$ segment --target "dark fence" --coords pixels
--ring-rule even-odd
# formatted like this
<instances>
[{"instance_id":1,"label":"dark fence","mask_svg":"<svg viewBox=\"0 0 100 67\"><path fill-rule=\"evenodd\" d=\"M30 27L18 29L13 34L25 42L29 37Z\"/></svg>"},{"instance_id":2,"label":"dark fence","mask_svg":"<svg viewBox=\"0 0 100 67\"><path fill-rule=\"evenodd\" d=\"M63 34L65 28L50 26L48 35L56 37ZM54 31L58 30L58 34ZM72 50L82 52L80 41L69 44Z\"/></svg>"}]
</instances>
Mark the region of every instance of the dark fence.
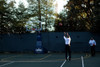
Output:
<instances>
[{"instance_id":1,"label":"dark fence","mask_svg":"<svg viewBox=\"0 0 100 67\"><path fill-rule=\"evenodd\" d=\"M36 33L34 34L19 34L21 35L16 34L12 34L8 35L9 34L4 34L0 35L0 52L33 52L36 46L36 39L37 41L36 37ZM77 52L85 51L89 51L90 49L89 45L88 43L90 38L93 37L94 37L94 38L96 41L97 42L96 51L100 51L100 44L99 46L100 40L100 36L99 34L95 34L87 32L69 32L69 33L71 37L71 50L74 51L79 51ZM43 47L48 51L64 51L65 47L63 36L63 32L43 32L42 35L42 39Z\"/></svg>"}]
</instances>

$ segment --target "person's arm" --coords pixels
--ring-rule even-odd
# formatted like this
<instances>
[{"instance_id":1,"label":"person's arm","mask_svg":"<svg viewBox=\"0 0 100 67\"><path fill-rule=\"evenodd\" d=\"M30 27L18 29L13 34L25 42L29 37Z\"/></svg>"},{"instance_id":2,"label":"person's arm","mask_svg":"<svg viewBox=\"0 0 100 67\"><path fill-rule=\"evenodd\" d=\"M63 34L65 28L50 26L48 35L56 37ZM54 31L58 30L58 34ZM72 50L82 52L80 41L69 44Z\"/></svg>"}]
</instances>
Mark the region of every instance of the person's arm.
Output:
<instances>
[{"instance_id":1,"label":"person's arm","mask_svg":"<svg viewBox=\"0 0 100 67\"><path fill-rule=\"evenodd\" d=\"M91 40L89 40L89 45L92 46Z\"/></svg>"},{"instance_id":2,"label":"person's arm","mask_svg":"<svg viewBox=\"0 0 100 67\"><path fill-rule=\"evenodd\" d=\"M67 31L67 36L69 36L68 32Z\"/></svg>"},{"instance_id":3,"label":"person's arm","mask_svg":"<svg viewBox=\"0 0 100 67\"><path fill-rule=\"evenodd\" d=\"M96 41L94 39L94 43L96 46Z\"/></svg>"},{"instance_id":4,"label":"person's arm","mask_svg":"<svg viewBox=\"0 0 100 67\"><path fill-rule=\"evenodd\" d=\"M71 37L69 35L70 40L71 42Z\"/></svg>"},{"instance_id":5,"label":"person's arm","mask_svg":"<svg viewBox=\"0 0 100 67\"><path fill-rule=\"evenodd\" d=\"M64 32L64 39L66 39L65 35L67 34Z\"/></svg>"},{"instance_id":6,"label":"person's arm","mask_svg":"<svg viewBox=\"0 0 100 67\"><path fill-rule=\"evenodd\" d=\"M64 37L66 34L66 32L64 32Z\"/></svg>"},{"instance_id":7,"label":"person's arm","mask_svg":"<svg viewBox=\"0 0 100 67\"><path fill-rule=\"evenodd\" d=\"M90 44L90 39L88 43Z\"/></svg>"}]
</instances>

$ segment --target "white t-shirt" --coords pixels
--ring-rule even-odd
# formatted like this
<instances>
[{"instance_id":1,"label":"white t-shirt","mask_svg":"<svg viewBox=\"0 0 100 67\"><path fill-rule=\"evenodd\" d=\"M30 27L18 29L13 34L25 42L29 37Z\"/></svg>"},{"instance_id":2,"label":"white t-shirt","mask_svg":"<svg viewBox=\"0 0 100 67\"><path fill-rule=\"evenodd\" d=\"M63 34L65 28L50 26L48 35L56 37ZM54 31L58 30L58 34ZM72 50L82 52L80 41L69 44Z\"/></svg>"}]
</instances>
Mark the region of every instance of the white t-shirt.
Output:
<instances>
[{"instance_id":1,"label":"white t-shirt","mask_svg":"<svg viewBox=\"0 0 100 67\"><path fill-rule=\"evenodd\" d=\"M91 46L96 45L96 41L94 40L89 40L90 47Z\"/></svg>"},{"instance_id":2,"label":"white t-shirt","mask_svg":"<svg viewBox=\"0 0 100 67\"><path fill-rule=\"evenodd\" d=\"M70 37L68 38L64 36L65 43L66 45L70 45L71 39Z\"/></svg>"}]
</instances>

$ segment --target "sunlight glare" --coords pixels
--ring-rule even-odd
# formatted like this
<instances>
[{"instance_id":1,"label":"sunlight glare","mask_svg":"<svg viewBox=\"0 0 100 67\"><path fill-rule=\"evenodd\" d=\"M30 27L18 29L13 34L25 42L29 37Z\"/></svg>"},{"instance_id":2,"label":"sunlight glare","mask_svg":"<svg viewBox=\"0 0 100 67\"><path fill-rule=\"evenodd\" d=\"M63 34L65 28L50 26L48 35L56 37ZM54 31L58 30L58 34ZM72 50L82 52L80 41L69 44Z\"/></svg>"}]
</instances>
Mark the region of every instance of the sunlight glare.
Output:
<instances>
[{"instance_id":1,"label":"sunlight glare","mask_svg":"<svg viewBox=\"0 0 100 67\"><path fill-rule=\"evenodd\" d=\"M69 0L56 0L54 4L57 4L56 11L58 13L59 13L64 9L64 5L66 5Z\"/></svg>"}]
</instances>

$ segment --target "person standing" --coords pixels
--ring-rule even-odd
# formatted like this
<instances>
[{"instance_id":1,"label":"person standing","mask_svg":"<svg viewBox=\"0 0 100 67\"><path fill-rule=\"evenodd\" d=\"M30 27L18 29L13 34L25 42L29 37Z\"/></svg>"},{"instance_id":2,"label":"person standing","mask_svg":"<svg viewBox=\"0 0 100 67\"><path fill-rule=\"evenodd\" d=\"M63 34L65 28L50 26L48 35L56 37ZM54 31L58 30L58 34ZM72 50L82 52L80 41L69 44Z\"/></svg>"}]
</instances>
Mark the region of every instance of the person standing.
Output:
<instances>
[{"instance_id":1,"label":"person standing","mask_svg":"<svg viewBox=\"0 0 100 67\"><path fill-rule=\"evenodd\" d=\"M67 60L67 54L69 54L69 59L68 60L71 60L71 49L70 48L71 44L70 46L71 40L71 39L69 35L69 34L64 32L64 36L65 44L65 59Z\"/></svg>"},{"instance_id":2,"label":"person standing","mask_svg":"<svg viewBox=\"0 0 100 67\"><path fill-rule=\"evenodd\" d=\"M91 49L91 55L94 56L95 56L95 50L96 42L91 36L91 40L90 38L89 42Z\"/></svg>"}]
</instances>

